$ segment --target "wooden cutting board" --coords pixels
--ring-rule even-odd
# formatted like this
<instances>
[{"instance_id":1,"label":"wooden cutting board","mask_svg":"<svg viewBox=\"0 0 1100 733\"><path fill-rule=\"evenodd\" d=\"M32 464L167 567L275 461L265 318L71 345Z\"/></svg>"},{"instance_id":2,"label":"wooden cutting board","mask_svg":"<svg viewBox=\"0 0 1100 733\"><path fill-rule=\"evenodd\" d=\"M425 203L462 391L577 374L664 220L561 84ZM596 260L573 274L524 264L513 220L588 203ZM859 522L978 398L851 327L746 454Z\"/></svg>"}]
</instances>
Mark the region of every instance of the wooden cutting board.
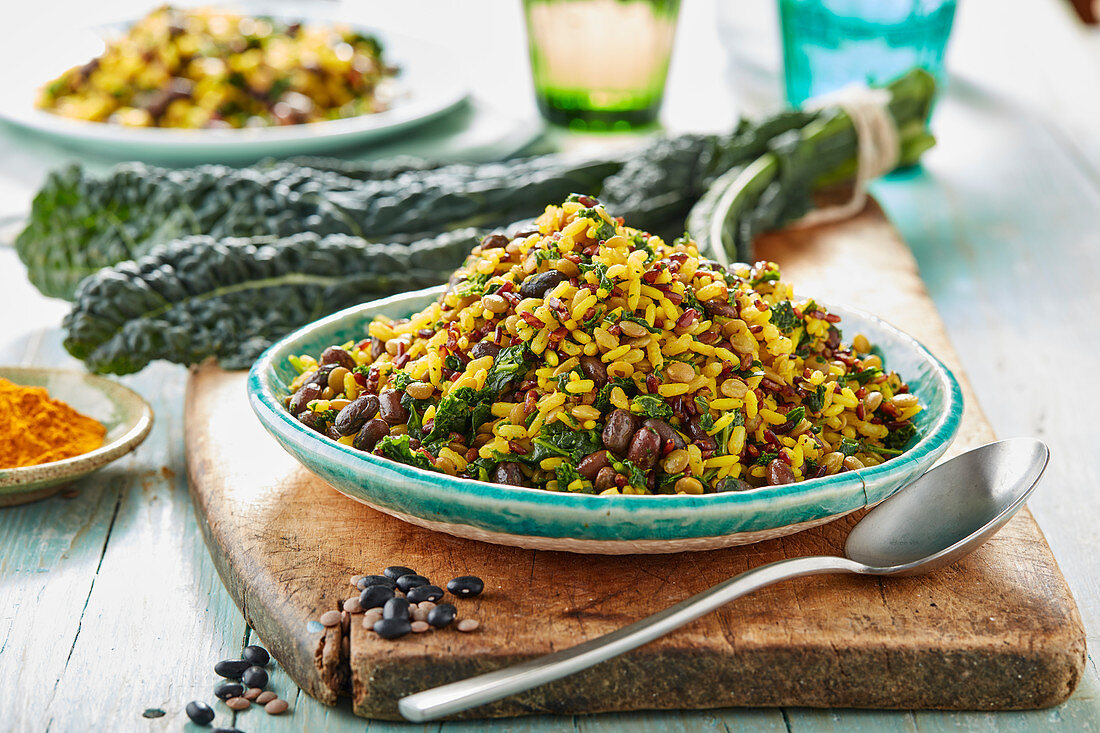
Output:
<instances>
[{"instance_id":1,"label":"wooden cutting board","mask_svg":"<svg viewBox=\"0 0 1100 733\"><path fill-rule=\"evenodd\" d=\"M247 618L300 687L326 703L350 693L356 715L397 719L396 700L401 696L588 640L650 614L741 571L780 559L819 553L838 554L856 515L795 535L740 548L660 556L585 556L496 546L434 533L404 523L347 499L299 466L263 430L247 405L243 375L205 366L191 374L186 405L186 442L191 492L199 522L222 579ZM1017 709L1050 706L1065 700L1077 685L1085 664L1085 633L1074 601L1039 528L1026 509L974 556L930 576L906 579L824 576L787 581L744 598L658 641L552 685L473 711L473 717L647 709L788 705L898 708ZM968 407L951 455L994 439L921 281L912 255L873 202L858 218L839 224L769 236L758 244L759 257L776 261L799 292L872 311L920 339L959 376ZM454 576L474 574L486 579L486 592L477 599L456 602L462 616L480 620L481 629L468 635L448 629L386 642L352 622L349 634L337 627L320 632L310 622L354 593L348 577L394 564L409 566L441 585Z\"/></svg>"}]
</instances>

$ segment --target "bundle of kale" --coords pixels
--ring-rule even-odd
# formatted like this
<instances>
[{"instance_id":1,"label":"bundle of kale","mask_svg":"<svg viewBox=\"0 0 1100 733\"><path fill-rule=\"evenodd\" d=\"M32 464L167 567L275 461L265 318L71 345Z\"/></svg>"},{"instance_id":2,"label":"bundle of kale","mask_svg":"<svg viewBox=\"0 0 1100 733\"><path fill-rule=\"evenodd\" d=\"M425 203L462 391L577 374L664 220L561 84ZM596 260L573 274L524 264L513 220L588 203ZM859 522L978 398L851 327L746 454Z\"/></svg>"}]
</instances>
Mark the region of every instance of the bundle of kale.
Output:
<instances>
[{"instance_id":1,"label":"bundle of kale","mask_svg":"<svg viewBox=\"0 0 1100 733\"><path fill-rule=\"evenodd\" d=\"M247 365L267 344L319 316L381 296L444 282L484 232L538 215L546 205L577 191L599 196L610 211L651 232L681 232L689 209L713 186L728 188L728 174L763 158L777 161L763 196L739 197L737 207L707 205L704 220L723 219L717 230L737 230L740 249L763 226L779 226L807 208L815 185L852 176L858 146L850 121L839 111L785 112L755 123L744 121L729 135L656 138L629 151L607 156L550 155L486 164L438 164L408 159L366 164L317 159L284 161L237 169L212 164L178 171L127 163L100 177L74 166L52 174L34 200L30 220L15 244L32 283L45 294L75 301L66 322L66 347L96 372L134 372L155 358L191 365L211 356L230 369ZM926 73L914 72L889 85L891 111L900 128L931 144L925 125L934 87Z\"/></svg>"}]
</instances>

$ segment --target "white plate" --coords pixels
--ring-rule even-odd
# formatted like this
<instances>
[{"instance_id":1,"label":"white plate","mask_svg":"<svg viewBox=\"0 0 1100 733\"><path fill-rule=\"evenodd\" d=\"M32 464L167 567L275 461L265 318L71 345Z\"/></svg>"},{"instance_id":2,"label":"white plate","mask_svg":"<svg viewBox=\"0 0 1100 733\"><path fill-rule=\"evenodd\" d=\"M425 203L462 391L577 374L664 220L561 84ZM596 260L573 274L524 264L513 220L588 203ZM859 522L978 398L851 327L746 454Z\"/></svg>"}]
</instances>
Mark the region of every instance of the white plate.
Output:
<instances>
[{"instance_id":1,"label":"white plate","mask_svg":"<svg viewBox=\"0 0 1100 733\"><path fill-rule=\"evenodd\" d=\"M74 32L48 43L18 42L9 45L7 52L0 53L0 118L66 144L93 152L133 159L152 159L186 163L241 160L314 153L376 141L438 117L459 105L468 95L459 57L449 51L424 42L369 27L347 24L359 31L377 36L384 46L386 62L399 67L397 95L390 110L338 120L270 128L214 130L189 130L162 128L131 128L109 123L72 120L35 108L34 103L39 88L68 68L87 62L104 51L103 37L120 32L122 27ZM286 22L331 23L332 19L299 14L294 17L271 14Z\"/></svg>"}]
</instances>

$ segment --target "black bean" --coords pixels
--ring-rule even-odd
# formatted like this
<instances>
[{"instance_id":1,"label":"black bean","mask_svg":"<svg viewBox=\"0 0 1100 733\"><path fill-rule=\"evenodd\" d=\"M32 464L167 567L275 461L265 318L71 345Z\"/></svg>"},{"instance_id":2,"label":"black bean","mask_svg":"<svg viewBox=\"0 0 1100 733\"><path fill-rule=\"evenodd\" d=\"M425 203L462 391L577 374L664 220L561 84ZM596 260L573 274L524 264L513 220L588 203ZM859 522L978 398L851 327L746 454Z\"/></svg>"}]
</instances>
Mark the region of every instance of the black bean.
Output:
<instances>
[{"instance_id":1,"label":"black bean","mask_svg":"<svg viewBox=\"0 0 1100 733\"><path fill-rule=\"evenodd\" d=\"M322 352L319 364L333 364L344 367L350 371L354 369L357 365L353 357L346 351L340 347L330 346Z\"/></svg>"},{"instance_id":2,"label":"black bean","mask_svg":"<svg viewBox=\"0 0 1100 733\"><path fill-rule=\"evenodd\" d=\"M607 450L602 450L591 453L581 460L576 467L579 474L587 480L594 481L601 469L611 465L611 461Z\"/></svg>"},{"instance_id":3,"label":"black bean","mask_svg":"<svg viewBox=\"0 0 1100 733\"><path fill-rule=\"evenodd\" d=\"M391 566L384 569L383 572L384 576L395 581L399 578L405 575L416 575L416 573L413 569L403 566Z\"/></svg>"},{"instance_id":4,"label":"black bean","mask_svg":"<svg viewBox=\"0 0 1100 733\"><path fill-rule=\"evenodd\" d=\"M598 357L585 355L580 358L580 366L585 376L592 380L597 388L601 388L606 385L608 380L606 368L602 361Z\"/></svg>"},{"instance_id":5,"label":"black bean","mask_svg":"<svg viewBox=\"0 0 1100 733\"><path fill-rule=\"evenodd\" d=\"M497 483L516 486L524 486L525 482L523 474L518 463L514 462L504 462L497 465L493 472L493 481Z\"/></svg>"},{"instance_id":6,"label":"black bean","mask_svg":"<svg viewBox=\"0 0 1100 733\"><path fill-rule=\"evenodd\" d=\"M783 460L776 458L771 461L768 465L767 472L767 478L769 485L781 485L793 483L795 479L794 475L790 467Z\"/></svg>"},{"instance_id":7,"label":"black bean","mask_svg":"<svg viewBox=\"0 0 1100 733\"><path fill-rule=\"evenodd\" d=\"M298 420L309 428L322 434L326 428L325 422L321 415L307 409L301 412L298 416Z\"/></svg>"},{"instance_id":8,"label":"black bean","mask_svg":"<svg viewBox=\"0 0 1100 733\"><path fill-rule=\"evenodd\" d=\"M231 679L240 679L243 673L252 663L244 659L226 659L215 664L214 669L215 673L221 677Z\"/></svg>"},{"instance_id":9,"label":"black bean","mask_svg":"<svg viewBox=\"0 0 1100 733\"><path fill-rule=\"evenodd\" d=\"M616 453L621 454L625 452L629 446L632 437L638 429L639 418L627 410L619 408L615 410L609 415L602 435L602 439L605 446Z\"/></svg>"},{"instance_id":10,"label":"black bean","mask_svg":"<svg viewBox=\"0 0 1100 733\"><path fill-rule=\"evenodd\" d=\"M613 467L608 466L601 468L594 481L594 488L598 491L603 491L616 485L615 480L616 472Z\"/></svg>"},{"instance_id":11,"label":"black bean","mask_svg":"<svg viewBox=\"0 0 1100 733\"><path fill-rule=\"evenodd\" d=\"M407 593L413 588L423 586L430 585L430 580L423 576L415 574L407 574L399 577L396 581L398 587L402 592Z\"/></svg>"},{"instance_id":12,"label":"black bean","mask_svg":"<svg viewBox=\"0 0 1100 733\"><path fill-rule=\"evenodd\" d=\"M344 437L334 426L329 426L325 431L325 435L331 439L339 441L338 440Z\"/></svg>"},{"instance_id":13,"label":"black bean","mask_svg":"<svg viewBox=\"0 0 1100 733\"><path fill-rule=\"evenodd\" d=\"M246 669L242 677L242 681L245 686L251 688L264 688L267 684L269 679L267 671L261 666L255 665Z\"/></svg>"},{"instance_id":14,"label":"black bean","mask_svg":"<svg viewBox=\"0 0 1100 733\"><path fill-rule=\"evenodd\" d=\"M457 615L457 609L453 604L445 603L437 606L429 611L427 618L427 622L433 626L439 628L444 628L453 622Z\"/></svg>"},{"instance_id":15,"label":"black bean","mask_svg":"<svg viewBox=\"0 0 1100 733\"><path fill-rule=\"evenodd\" d=\"M335 429L342 435L350 435L359 431L366 421L374 417L379 408L379 399L376 395L367 393L359 396L342 409L338 414L334 422Z\"/></svg>"},{"instance_id":16,"label":"black bean","mask_svg":"<svg viewBox=\"0 0 1100 733\"><path fill-rule=\"evenodd\" d=\"M477 596L484 590L484 582L478 576L461 576L450 580L447 584L447 590L455 596L466 598Z\"/></svg>"},{"instance_id":17,"label":"black bean","mask_svg":"<svg viewBox=\"0 0 1100 733\"><path fill-rule=\"evenodd\" d=\"M431 584L414 587L410 589L406 594L409 601L415 603L426 601L436 602L443 597L443 590L439 587Z\"/></svg>"},{"instance_id":18,"label":"black bean","mask_svg":"<svg viewBox=\"0 0 1100 733\"><path fill-rule=\"evenodd\" d=\"M479 342L473 346L470 352L470 358L475 359L487 356L491 356L495 359L497 355L501 350L501 347L492 341L485 340Z\"/></svg>"},{"instance_id":19,"label":"black bean","mask_svg":"<svg viewBox=\"0 0 1100 733\"><path fill-rule=\"evenodd\" d=\"M626 458L643 470L651 468L656 462L661 453L661 442L658 433L651 428L643 427L634 434Z\"/></svg>"},{"instance_id":20,"label":"black bean","mask_svg":"<svg viewBox=\"0 0 1100 733\"><path fill-rule=\"evenodd\" d=\"M360 596L360 603L363 609L382 607L387 601L395 596L394 590L388 587L381 585L372 585L364 589Z\"/></svg>"},{"instance_id":21,"label":"black bean","mask_svg":"<svg viewBox=\"0 0 1100 733\"><path fill-rule=\"evenodd\" d=\"M410 599L395 597L388 600L383 607L383 618L391 618L408 619L410 614Z\"/></svg>"},{"instance_id":22,"label":"black bean","mask_svg":"<svg viewBox=\"0 0 1100 733\"><path fill-rule=\"evenodd\" d=\"M299 388L290 399L288 409L292 414L297 415L305 409L311 401L320 399L323 389L319 384L307 383Z\"/></svg>"},{"instance_id":23,"label":"black bean","mask_svg":"<svg viewBox=\"0 0 1100 733\"><path fill-rule=\"evenodd\" d=\"M270 656L267 650L260 646L256 645L249 645L244 648L242 655L243 659L248 661L254 665L263 666L268 664L270 660Z\"/></svg>"},{"instance_id":24,"label":"black bean","mask_svg":"<svg viewBox=\"0 0 1100 733\"><path fill-rule=\"evenodd\" d=\"M556 270L549 270L545 272L527 277L520 286L519 293L523 298L544 298L546 292L550 290L563 281L568 279L566 275Z\"/></svg>"},{"instance_id":25,"label":"black bean","mask_svg":"<svg viewBox=\"0 0 1100 733\"><path fill-rule=\"evenodd\" d=\"M373 630L383 638L390 639L398 638L406 635L411 632L411 623L407 618L403 619L395 618L383 618L375 623Z\"/></svg>"},{"instance_id":26,"label":"black bean","mask_svg":"<svg viewBox=\"0 0 1100 733\"><path fill-rule=\"evenodd\" d=\"M396 585L395 581L385 575L368 575L360 577L357 582L357 586L361 591L370 586L379 585L385 586L396 590Z\"/></svg>"},{"instance_id":27,"label":"black bean","mask_svg":"<svg viewBox=\"0 0 1100 733\"><path fill-rule=\"evenodd\" d=\"M508 237L498 233L485 236L480 243L483 250L502 248L506 247L510 243Z\"/></svg>"},{"instance_id":28,"label":"black bean","mask_svg":"<svg viewBox=\"0 0 1100 733\"><path fill-rule=\"evenodd\" d=\"M352 444L354 448L364 451L371 451L381 438L389 434L390 427L387 422L379 418L373 418L365 423L353 439Z\"/></svg>"},{"instance_id":29,"label":"black bean","mask_svg":"<svg viewBox=\"0 0 1100 733\"><path fill-rule=\"evenodd\" d=\"M214 689L214 693L217 698L224 700L235 697L241 697L244 693L245 689L242 684L235 682L219 682Z\"/></svg>"},{"instance_id":30,"label":"black bean","mask_svg":"<svg viewBox=\"0 0 1100 733\"><path fill-rule=\"evenodd\" d=\"M656 418L649 418L642 423L643 427L647 427L657 431L662 443L662 449L668 440L672 440L675 448L680 449L685 448L687 444L683 437L673 427L663 420Z\"/></svg>"},{"instance_id":31,"label":"black bean","mask_svg":"<svg viewBox=\"0 0 1100 733\"><path fill-rule=\"evenodd\" d=\"M185 712L192 722L198 725L207 725L214 719L215 714L213 710L207 703L200 701L190 701L185 708Z\"/></svg>"},{"instance_id":32,"label":"black bean","mask_svg":"<svg viewBox=\"0 0 1100 733\"><path fill-rule=\"evenodd\" d=\"M401 398L402 392L391 389L387 389L382 391L379 397L380 403L380 417L391 426L408 423L409 415L409 411L401 403Z\"/></svg>"}]
</instances>

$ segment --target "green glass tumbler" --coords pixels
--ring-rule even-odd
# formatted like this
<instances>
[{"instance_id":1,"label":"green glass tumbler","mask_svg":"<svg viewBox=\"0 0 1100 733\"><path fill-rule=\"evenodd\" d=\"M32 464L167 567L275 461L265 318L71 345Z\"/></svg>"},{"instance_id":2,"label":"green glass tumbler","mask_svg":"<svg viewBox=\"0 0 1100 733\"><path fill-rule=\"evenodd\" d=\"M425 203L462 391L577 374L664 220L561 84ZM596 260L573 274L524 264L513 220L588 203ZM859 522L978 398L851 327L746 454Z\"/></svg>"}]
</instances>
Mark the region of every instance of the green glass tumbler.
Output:
<instances>
[{"instance_id":1,"label":"green glass tumbler","mask_svg":"<svg viewBox=\"0 0 1100 733\"><path fill-rule=\"evenodd\" d=\"M655 121L662 101L679 9L679 0L524 0L530 55L537 103L543 116L552 123L589 131L619 131L649 125Z\"/></svg>"}]
</instances>

